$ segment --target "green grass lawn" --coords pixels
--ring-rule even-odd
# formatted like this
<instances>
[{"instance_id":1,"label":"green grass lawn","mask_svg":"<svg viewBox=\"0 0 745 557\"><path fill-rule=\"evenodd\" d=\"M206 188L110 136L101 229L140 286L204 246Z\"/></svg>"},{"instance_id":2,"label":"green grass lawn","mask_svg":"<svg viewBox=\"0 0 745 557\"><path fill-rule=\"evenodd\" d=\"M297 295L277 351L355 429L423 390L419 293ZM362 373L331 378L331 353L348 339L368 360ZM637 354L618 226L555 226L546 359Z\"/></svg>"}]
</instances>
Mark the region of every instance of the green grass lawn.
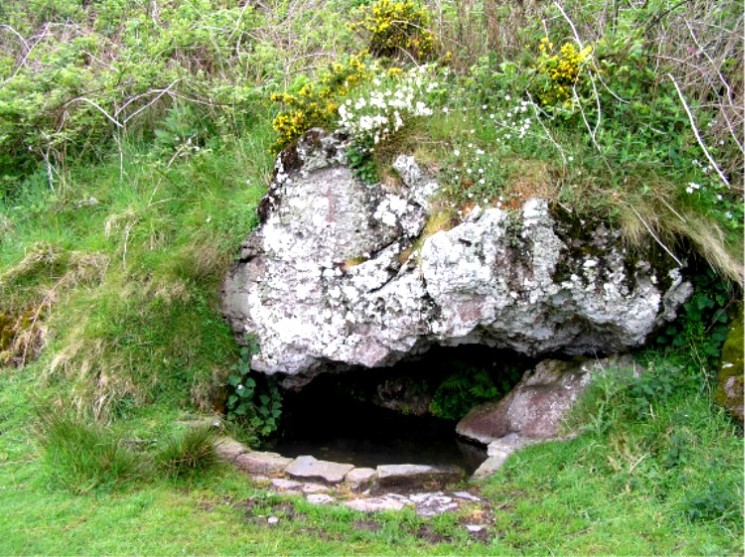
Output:
<instances>
[{"instance_id":1,"label":"green grass lawn","mask_svg":"<svg viewBox=\"0 0 745 557\"><path fill-rule=\"evenodd\" d=\"M606 435L587 434L572 441L531 447L513 456L502 470L481 486L493 517L487 541L472 539L461 525L469 516L448 515L426 520L414 516L411 511L367 515L339 507L316 507L298 498L278 496L253 486L245 475L222 464L189 480L177 481L159 477L73 494L56 482L53 466L44 458L34 434L36 421L33 403L49 393L39 392L31 367L18 371L6 370L0 378L0 514L0 554L246 554L346 555L350 554L423 555L600 554L687 554L734 555L742 553L742 518L737 509L692 522L687 516L691 495L718 479L735 488L734 501L742 500L742 440L724 418L700 400L680 399L662 408L654 424L644 423L618 429ZM684 406L689 417L690 444L685 469L666 471L647 443L656 429L668 427ZM164 434L178 415L171 407L154 405L116 426L141 439ZM279 517L277 526L266 523L269 515Z\"/></svg>"}]
</instances>

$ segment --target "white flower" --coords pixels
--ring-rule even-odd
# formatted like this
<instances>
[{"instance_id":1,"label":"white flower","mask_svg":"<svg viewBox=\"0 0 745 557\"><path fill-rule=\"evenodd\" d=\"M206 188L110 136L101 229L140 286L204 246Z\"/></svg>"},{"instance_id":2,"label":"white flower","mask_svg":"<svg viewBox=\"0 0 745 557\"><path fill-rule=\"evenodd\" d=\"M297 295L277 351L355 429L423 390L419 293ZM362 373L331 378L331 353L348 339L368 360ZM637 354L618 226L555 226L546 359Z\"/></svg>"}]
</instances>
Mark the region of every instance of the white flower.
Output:
<instances>
[{"instance_id":1,"label":"white flower","mask_svg":"<svg viewBox=\"0 0 745 557\"><path fill-rule=\"evenodd\" d=\"M510 101L511 99L512 98L508 95L505 95L504 100L506 101Z\"/></svg>"},{"instance_id":2,"label":"white flower","mask_svg":"<svg viewBox=\"0 0 745 557\"><path fill-rule=\"evenodd\" d=\"M689 182L688 186L686 188L687 193L691 194L695 191L700 189L701 187L700 185L694 182Z\"/></svg>"},{"instance_id":3,"label":"white flower","mask_svg":"<svg viewBox=\"0 0 745 557\"><path fill-rule=\"evenodd\" d=\"M457 149L456 148L453 152L454 156L456 157L460 157L460 151Z\"/></svg>"},{"instance_id":4,"label":"white flower","mask_svg":"<svg viewBox=\"0 0 745 557\"><path fill-rule=\"evenodd\" d=\"M443 114L448 114L449 112L449 108L447 107L443 107L442 110Z\"/></svg>"}]
</instances>

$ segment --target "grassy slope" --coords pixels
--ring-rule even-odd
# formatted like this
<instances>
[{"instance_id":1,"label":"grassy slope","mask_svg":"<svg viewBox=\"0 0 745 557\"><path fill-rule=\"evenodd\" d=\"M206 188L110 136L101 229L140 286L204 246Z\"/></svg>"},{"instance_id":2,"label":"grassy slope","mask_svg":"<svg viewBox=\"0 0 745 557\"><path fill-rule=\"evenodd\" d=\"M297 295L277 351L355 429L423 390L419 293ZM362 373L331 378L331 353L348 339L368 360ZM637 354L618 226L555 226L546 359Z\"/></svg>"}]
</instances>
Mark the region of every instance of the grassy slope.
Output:
<instances>
[{"instance_id":1,"label":"grassy slope","mask_svg":"<svg viewBox=\"0 0 745 557\"><path fill-rule=\"evenodd\" d=\"M218 284L240 239L254 225L254 210L271 165L259 129L251 142L233 144L169 168L132 153L122 181L117 162L72 172L68 189L52 195L40 186L3 212L11 226L0 244L0 269L12 269L39 243L74 252L103 254L109 263L101 281L76 285L58 294L50 316L51 344L39 360L20 370L4 369L0 379L0 513L6 518L0 527L0 554L252 553L261 554L510 554L514 553L605 554L737 554L742 543L742 517L730 509L742 499L742 440L695 386L657 408L654 421L620 421L572 442L534 447L517 456L483 488L495 510L491 541L486 546L469 538L454 516L424 522L407 512L375 517L374 532L357 523L366 517L343 509L315 508L300 500L290 508L252 486L239 473L225 468L198 478L192 484L157 478L75 496L56 485L53 470L41 457L33 429L35 405L73 404L88 413L97 411L91 385L104 376L109 381L99 393L108 395L113 426L130 438L156 440L172 429L174 420L190 412L189 392L206 403L210 386L221 382L236 353L231 335L218 315ZM686 517L697 492L723 498L727 510L692 523ZM14 295L31 299L54 283L55 273L20 283ZM684 464L669 467L665 464L675 431L685 432ZM281 517L281 528L269 528L264 520L270 513ZM98 205L77 207L74 202L94 196Z\"/></svg>"}]
</instances>

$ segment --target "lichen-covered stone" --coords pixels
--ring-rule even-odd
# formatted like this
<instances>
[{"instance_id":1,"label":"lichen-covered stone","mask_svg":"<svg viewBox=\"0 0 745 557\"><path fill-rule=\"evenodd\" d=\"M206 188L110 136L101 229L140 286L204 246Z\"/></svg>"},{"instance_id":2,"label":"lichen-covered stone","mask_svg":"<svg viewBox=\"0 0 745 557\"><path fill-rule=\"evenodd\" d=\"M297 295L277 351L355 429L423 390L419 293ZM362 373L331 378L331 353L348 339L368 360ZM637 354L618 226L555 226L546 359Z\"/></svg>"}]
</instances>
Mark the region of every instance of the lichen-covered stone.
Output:
<instances>
[{"instance_id":1,"label":"lichen-covered stone","mask_svg":"<svg viewBox=\"0 0 745 557\"><path fill-rule=\"evenodd\" d=\"M740 309L730 328L727 338L723 346L718 378L718 382L715 396L716 402L725 408L738 420L743 424L743 399L744 367L743 350L744 340L743 317L742 309Z\"/></svg>"},{"instance_id":2,"label":"lichen-covered stone","mask_svg":"<svg viewBox=\"0 0 745 557\"><path fill-rule=\"evenodd\" d=\"M252 360L253 369L269 374L282 373L284 386L299 386L320 372L388 366L435 345L483 344L534 356L547 353L611 354L639 346L659 324L674 317L676 309L692 292L670 258L666 267L629 254L618 232L601 223L581 222L582 238L571 239L571 227L561 226L562 215L542 199L530 199L515 213L493 208L477 211L456 227L421 239L436 182L423 173L411 157L400 157L394 165L403 181L399 187L362 184L345 163L346 140L338 135L326 136L316 130L278 158L275 177L261 206L262 225L244 242L238 263L232 268L223 286L223 311L239 337L254 333L262 350Z\"/></svg>"},{"instance_id":3,"label":"lichen-covered stone","mask_svg":"<svg viewBox=\"0 0 745 557\"><path fill-rule=\"evenodd\" d=\"M287 467L285 471L291 477L297 479L303 479L324 482L328 484L336 484L342 482L347 474L355 467L352 465L320 460L318 460L311 456L306 455L297 457Z\"/></svg>"}]
</instances>

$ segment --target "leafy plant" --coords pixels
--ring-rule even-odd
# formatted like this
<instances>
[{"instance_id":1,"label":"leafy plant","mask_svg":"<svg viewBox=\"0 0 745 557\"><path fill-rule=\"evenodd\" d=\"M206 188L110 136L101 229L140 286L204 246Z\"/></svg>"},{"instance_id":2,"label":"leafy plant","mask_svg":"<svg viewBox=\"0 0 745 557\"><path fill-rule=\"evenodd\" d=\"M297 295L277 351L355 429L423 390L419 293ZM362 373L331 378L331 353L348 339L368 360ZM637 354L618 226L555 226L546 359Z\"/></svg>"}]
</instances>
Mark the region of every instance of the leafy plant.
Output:
<instances>
[{"instance_id":1,"label":"leafy plant","mask_svg":"<svg viewBox=\"0 0 745 557\"><path fill-rule=\"evenodd\" d=\"M378 177L375 163L368 150L364 150L352 145L347 151L347 158L349 166L354 172L357 177L364 183L369 185L378 182Z\"/></svg>"},{"instance_id":2,"label":"leafy plant","mask_svg":"<svg viewBox=\"0 0 745 557\"><path fill-rule=\"evenodd\" d=\"M248 338L249 345L241 348L239 362L232 367L228 380L229 389L226 407L228 419L247 425L252 431L261 436L267 436L277 430L282 412L281 396L275 380L271 378L264 379L261 388L251 374L251 357L258 352L258 346L254 338Z\"/></svg>"}]
</instances>

